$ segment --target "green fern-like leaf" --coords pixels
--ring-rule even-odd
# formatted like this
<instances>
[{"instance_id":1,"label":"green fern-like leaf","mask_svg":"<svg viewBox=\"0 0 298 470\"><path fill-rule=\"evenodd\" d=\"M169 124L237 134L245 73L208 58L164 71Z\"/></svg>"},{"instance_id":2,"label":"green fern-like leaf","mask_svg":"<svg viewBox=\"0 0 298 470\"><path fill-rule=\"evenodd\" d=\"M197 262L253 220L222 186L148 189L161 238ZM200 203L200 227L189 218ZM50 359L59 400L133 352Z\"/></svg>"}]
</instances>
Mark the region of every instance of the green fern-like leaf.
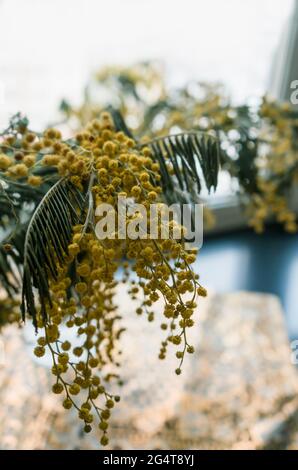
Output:
<instances>
[{"instance_id":1,"label":"green fern-like leaf","mask_svg":"<svg viewBox=\"0 0 298 470\"><path fill-rule=\"evenodd\" d=\"M144 144L140 147L150 147L152 151L153 156L160 166L161 178L161 183L165 196L170 198L172 203L175 195L177 200L183 201L186 191L194 201L196 196L201 192L204 183L209 191L216 188L220 157L220 151L217 139L207 134L196 132L191 132L158 138ZM174 175L169 170L167 163L171 163Z\"/></svg>"},{"instance_id":2,"label":"green fern-like leaf","mask_svg":"<svg viewBox=\"0 0 298 470\"><path fill-rule=\"evenodd\" d=\"M71 240L73 231L73 226L81 221L81 216L86 200L79 190L66 179L61 179L51 188L41 201L33 215L26 234L24 249L23 287L22 292L22 303L21 307L23 320L27 311L33 318L33 322L36 327L36 305L34 292L34 288L37 290L42 314L46 320L46 303L51 304L51 299L49 291L49 277L56 279L58 274L57 269L57 261L63 263L68 253L68 246Z\"/></svg>"}]
</instances>

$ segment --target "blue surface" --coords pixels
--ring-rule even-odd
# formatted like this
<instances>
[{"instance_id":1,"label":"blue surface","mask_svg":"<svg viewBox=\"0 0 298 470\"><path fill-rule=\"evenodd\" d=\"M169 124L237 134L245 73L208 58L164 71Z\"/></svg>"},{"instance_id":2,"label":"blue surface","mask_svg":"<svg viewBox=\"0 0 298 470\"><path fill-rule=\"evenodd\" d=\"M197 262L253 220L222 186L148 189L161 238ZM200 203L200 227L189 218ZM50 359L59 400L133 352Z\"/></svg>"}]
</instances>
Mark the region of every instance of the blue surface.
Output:
<instances>
[{"instance_id":1,"label":"blue surface","mask_svg":"<svg viewBox=\"0 0 298 470\"><path fill-rule=\"evenodd\" d=\"M285 315L289 338L293 339L298 338L298 234L293 235L284 233L281 228L274 226L267 229L264 234L258 235L248 230L213 236L205 237L196 268L199 273L203 285L213 289L217 292L232 292L242 290L271 293L277 295L281 300Z\"/></svg>"}]
</instances>

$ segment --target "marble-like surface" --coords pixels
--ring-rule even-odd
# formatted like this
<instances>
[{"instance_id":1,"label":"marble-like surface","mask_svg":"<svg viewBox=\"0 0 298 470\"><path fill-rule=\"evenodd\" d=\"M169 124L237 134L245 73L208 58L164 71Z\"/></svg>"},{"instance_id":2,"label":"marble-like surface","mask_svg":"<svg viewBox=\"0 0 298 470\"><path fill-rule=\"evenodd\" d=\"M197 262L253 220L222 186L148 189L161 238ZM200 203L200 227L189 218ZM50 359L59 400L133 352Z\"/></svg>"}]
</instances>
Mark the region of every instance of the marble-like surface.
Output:
<instances>
[{"instance_id":1,"label":"marble-like surface","mask_svg":"<svg viewBox=\"0 0 298 470\"><path fill-rule=\"evenodd\" d=\"M272 448L298 448L298 374L291 361L291 355L284 323L284 316L277 297L243 292L221 295L214 295L201 301L196 316L197 322L190 335L190 340L196 347L196 354L187 356L182 375L178 377L173 373L177 363L172 350L166 361L158 361L157 355L162 333L157 324L150 324L144 319L136 316L125 291L121 290L117 294L128 329L122 339L124 384L122 392L122 399L115 409L111 434L111 448L207 449ZM3 333L5 356L0 372L0 449L48 449L97 448L97 437L94 432L83 438L75 415L63 410L57 397L49 392L50 378L46 368L33 361L21 331L9 326Z\"/></svg>"}]
</instances>

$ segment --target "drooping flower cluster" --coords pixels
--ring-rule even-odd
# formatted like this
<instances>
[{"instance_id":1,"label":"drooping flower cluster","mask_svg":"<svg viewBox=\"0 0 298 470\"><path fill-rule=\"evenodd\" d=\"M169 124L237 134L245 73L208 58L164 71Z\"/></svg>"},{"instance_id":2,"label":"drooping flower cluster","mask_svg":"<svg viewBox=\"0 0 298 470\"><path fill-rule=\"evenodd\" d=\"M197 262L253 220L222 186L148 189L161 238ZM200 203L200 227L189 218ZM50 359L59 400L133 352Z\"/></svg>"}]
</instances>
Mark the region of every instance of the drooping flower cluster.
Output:
<instances>
[{"instance_id":1,"label":"drooping flower cluster","mask_svg":"<svg viewBox=\"0 0 298 470\"><path fill-rule=\"evenodd\" d=\"M145 207L145 215L137 211L126 213L126 226L145 217L149 223L151 203L155 203L163 207L159 165L153 159L149 148L139 148L135 141L121 132L116 132L111 117L108 113L102 113L100 119L94 120L73 138L65 141L57 129L49 129L40 135L24 130L22 140L15 146L16 140L9 136L2 147L7 150L0 160L6 175L30 185L44 184L52 171L46 171L43 177L42 169L53 170L57 178L66 178L82 193L87 191L90 196L83 223L72 226L72 238L62 258L52 245L50 255L53 259L59 275L54 279L48 272L51 301L47 306L47 320L39 311L37 324L40 334L34 351L36 356L41 357L48 351L52 358L52 372L55 378L52 392L64 395L63 407L67 409L75 408L86 432L90 432L95 422L102 432L101 445L108 444L107 430L112 408L120 398L109 391L109 382L113 379L119 380L119 340L125 327L125 318L122 322L113 300L117 283L116 272L121 269L131 297L140 301L135 313L146 315L151 322L156 314L154 304L161 299L163 303L163 317L159 319L165 335L159 354L160 359L164 359L170 345L176 346L178 363L176 374L180 374L185 354L195 352L193 347L187 340L187 330L194 325L193 317L197 296L206 296L206 290L200 285L198 275L193 272L192 265L196 259L196 249L186 250L183 238L184 229L172 219L166 223L158 215L153 221L157 228L158 237L150 238L149 233L140 233L138 237L119 237L120 228L116 223L114 235L103 239L98 238L95 228L103 216L97 215L96 208L102 204L108 204L117 211L119 196ZM182 230L180 239L173 236L176 229ZM166 239L160 235L166 227L169 235ZM135 272L131 280L130 272Z\"/></svg>"}]
</instances>

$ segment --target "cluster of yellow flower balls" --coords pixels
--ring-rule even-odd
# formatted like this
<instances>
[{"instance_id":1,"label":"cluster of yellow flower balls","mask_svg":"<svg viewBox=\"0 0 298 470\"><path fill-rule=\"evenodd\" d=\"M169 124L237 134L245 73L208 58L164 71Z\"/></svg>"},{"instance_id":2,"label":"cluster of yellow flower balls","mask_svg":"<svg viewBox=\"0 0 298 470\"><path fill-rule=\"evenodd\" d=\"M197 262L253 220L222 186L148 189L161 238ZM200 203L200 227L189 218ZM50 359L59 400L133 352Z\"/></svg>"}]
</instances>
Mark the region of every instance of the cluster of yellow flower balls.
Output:
<instances>
[{"instance_id":1,"label":"cluster of yellow flower balls","mask_svg":"<svg viewBox=\"0 0 298 470\"><path fill-rule=\"evenodd\" d=\"M177 90L173 90L167 86L163 70L157 63L134 64L130 67L108 67L100 69L89 85L89 100L77 108L67 107L67 115L80 126L85 124L87 119L97 114L103 105L97 100L94 88L101 87L108 91L112 89L117 98L123 116L132 123L133 133L141 139L147 138L151 131L154 137L192 130L209 131L215 133L232 156L223 163L223 169L231 173L233 184L238 177L240 182L239 191L247 209L248 224L259 234L264 231L266 221L270 218L282 224L286 231L292 233L297 232L298 228L296 215L289 202L291 196L289 190L297 184L298 176L298 148L297 144L298 126L297 114L289 103L279 103L265 97L259 106L252 105L234 106L226 95L223 87L210 83L191 82ZM256 158L251 162L253 154L247 153L244 169L236 156L242 139L240 135L247 126L246 134L251 141L248 146L255 140ZM241 182L239 176L240 170L244 179L249 177L249 167L255 165L256 180L246 185ZM212 226L216 223L207 207L204 211L204 226ZM126 83L130 83L130 87L124 87Z\"/></svg>"},{"instance_id":2,"label":"cluster of yellow flower balls","mask_svg":"<svg viewBox=\"0 0 298 470\"><path fill-rule=\"evenodd\" d=\"M140 301L135 313L147 315L148 321L154 320L154 304L161 299L164 303L161 327L166 334L159 353L160 359L164 359L170 343L178 348L176 355L179 363L175 373L180 374L185 354L195 352L187 337L187 329L194 325L193 317L197 296L206 296L206 290L200 285L198 275L194 273L192 266L196 259L196 249L186 250L183 239L174 238L173 233L178 224L173 220L168 221L169 237L165 239L161 235L164 222L156 218L159 236L155 238L141 236L136 239L120 238L117 226L115 236L102 240L97 237L95 227L100 218L94 209L102 203L108 203L117 210L118 197L122 196L143 205L149 222L151 203L157 203L163 206L159 164L155 162L148 147L140 149L134 140L128 137L122 132L116 132L110 114L103 112L100 117L90 123L72 139L65 141L57 129L49 129L39 135L25 131L20 145L16 149L14 137L8 137L2 147L8 151L0 156L0 166L10 178L16 178L34 186L41 184L46 178L33 174L39 167L55 169L59 177L68 179L84 194L87 190L92 197L92 204L84 209L85 221L72 227L72 237L62 262L55 250L50 249L59 275L54 279L49 272L50 301L47 306L47 319L38 311L37 325L40 332L34 352L37 357L41 357L48 351L52 359L52 372L55 377L53 393L64 395L63 407L67 409L75 408L86 432L90 432L95 422L102 433L101 445L108 444L107 430L112 408L120 398L110 393L108 385L112 378L120 381L119 374L120 357L119 340L125 326L113 301L117 283L116 272L122 267L124 281L132 298ZM139 213L127 215L127 225L132 219L140 217ZM75 333L74 339L69 340L69 329ZM134 280L130 280L130 271L134 272Z\"/></svg>"},{"instance_id":3,"label":"cluster of yellow flower balls","mask_svg":"<svg viewBox=\"0 0 298 470\"><path fill-rule=\"evenodd\" d=\"M2 140L1 145L0 162L0 170L7 178L19 180L32 186L40 186L43 181L42 177L35 174L36 170L42 166L42 158L48 158L44 154L52 150L52 144L62 138L60 131L52 129L47 130L42 137L30 131L26 128L11 133ZM20 139L19 135L23 136Z\"/></svg>"},{"instance_id":4,"label":"cluster of yellow flower balls","mask_svg":"<svg viewBox=\"0 0 298 470\"><path fill-rule=\"evenodd\" d=\"M297 218L295 212L290 209L288 200L286 196L290 195L289 190L298 182L298 148L296 135L298 131L298 119L294 119L290 118L292 112L290 106L286 103L280 104L264 99L260 112L264 122L264 126L260 133L262 151L257 162L259 173L257 180L257 185L258 191L252 195L249 207L250 219L250 225L259 233L264 231L265 222L268 217L274 216L277 221L283 225L285 230L290 233L296 233L298 229ZM281 186L282 191L278 190Z\"/></svg>"}]
</instances>

